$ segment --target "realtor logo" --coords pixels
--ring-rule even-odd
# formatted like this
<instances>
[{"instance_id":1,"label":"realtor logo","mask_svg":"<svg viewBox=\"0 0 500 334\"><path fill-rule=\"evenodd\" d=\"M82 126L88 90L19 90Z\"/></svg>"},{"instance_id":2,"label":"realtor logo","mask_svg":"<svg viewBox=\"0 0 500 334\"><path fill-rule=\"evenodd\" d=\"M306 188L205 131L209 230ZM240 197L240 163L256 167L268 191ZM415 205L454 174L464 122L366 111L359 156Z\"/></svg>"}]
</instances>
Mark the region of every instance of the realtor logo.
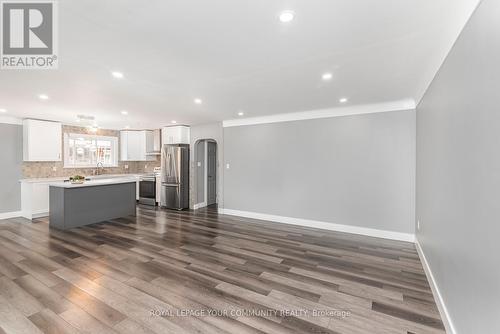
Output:
<instances>
[{"instance_id":1,"label":"realtor logo","mask_svg":"<svg viewBox=\"0 0 500 334\"><path fill-rule=\"evenodd\" d=\"M1 35L2 39L1 44L1 60L0 64L2 69L56 69L58 64L57 49L57 26L56 5L55 1L35 1L1 1Z\"/></svg>"}]
</instances>

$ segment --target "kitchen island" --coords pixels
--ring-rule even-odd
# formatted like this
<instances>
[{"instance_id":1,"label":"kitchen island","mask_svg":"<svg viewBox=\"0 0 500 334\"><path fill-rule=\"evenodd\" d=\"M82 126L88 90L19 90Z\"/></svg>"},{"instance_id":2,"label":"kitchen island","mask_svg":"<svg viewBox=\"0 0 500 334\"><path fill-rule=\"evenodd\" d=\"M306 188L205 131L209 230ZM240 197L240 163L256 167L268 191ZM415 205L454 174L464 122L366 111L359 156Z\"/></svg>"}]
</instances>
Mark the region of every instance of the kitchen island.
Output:
<instances>
[{"instance_id":1,"label":"kitchen island","mask_svg":"<svg viewBox=\"0 0 500 334\"><path fill-rule=\"evenodd\" d=\"M136 178L124 177L122 178L96 179L79 184L75 184L68 182L55 182L49 184L49 194L50 218L49 223L50 227L61 229L68 229L91 224L117 218L134 215L136 211Z\"/></svg>"}]
</instances>

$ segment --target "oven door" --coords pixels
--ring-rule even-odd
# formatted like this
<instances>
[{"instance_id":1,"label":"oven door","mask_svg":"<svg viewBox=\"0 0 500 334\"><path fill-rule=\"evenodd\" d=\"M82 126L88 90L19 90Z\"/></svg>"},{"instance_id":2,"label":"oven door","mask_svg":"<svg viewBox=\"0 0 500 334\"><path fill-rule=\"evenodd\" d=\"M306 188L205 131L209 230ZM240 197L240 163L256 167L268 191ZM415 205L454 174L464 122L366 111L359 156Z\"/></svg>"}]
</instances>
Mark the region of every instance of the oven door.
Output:
<instances>
[{"instance_id":1,"label":"oven door","mask_svg":"<svg viewBox=\"0 0 500 334\"><path fill-rule=\"evenodd\" d=\"M139 203L143 204L152 205L156 205L156 183L155 179L149 179L147 180L141 180L139 183Z\"/></svg>"}]
</instances>

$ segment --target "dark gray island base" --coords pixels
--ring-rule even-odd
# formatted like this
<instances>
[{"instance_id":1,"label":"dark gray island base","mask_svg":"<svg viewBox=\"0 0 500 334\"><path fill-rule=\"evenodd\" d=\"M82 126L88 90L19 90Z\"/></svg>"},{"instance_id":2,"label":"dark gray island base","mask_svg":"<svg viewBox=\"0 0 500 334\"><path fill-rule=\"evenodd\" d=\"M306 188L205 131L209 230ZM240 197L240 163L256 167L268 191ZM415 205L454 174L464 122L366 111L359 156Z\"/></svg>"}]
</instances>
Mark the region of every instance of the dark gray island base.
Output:
<instances>
[{"instance_id":1,"label":"dark gray island base","mask_svg":"<svg viewBox=\"0 0 500 334\"><path fill-rule=\"evenodd\" d=\"M100 222L108 220L132 215L135 216L136 212L136 181L133 180L125 181L108 183L104 182L90 182L80 185L65 184L61 183L50 185L50 219L49 223L50 227L60 229L68 229Z\"/></svg>"}]
</instances>

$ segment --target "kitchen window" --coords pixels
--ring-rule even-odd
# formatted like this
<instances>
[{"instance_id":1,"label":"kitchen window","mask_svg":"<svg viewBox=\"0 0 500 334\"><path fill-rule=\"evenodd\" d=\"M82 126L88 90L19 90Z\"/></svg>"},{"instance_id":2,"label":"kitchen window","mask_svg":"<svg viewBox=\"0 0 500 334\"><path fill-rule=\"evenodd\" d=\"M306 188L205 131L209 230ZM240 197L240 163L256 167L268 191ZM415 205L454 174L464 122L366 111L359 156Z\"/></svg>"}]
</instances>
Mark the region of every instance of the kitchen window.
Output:
<instances>
[{"instance_id":1,"label":"kitchen window","mask_svg":"<svg viewBox=\"0 0 500 334\"><path fill-rule=\"evenodd\" d=\"M64 168L91 168L96 167L98 163L102 163L104 167L118 167L118 138L116 137L89 135L70 133L66 133L64 136Z\"/></svg>"}]
</instances>

